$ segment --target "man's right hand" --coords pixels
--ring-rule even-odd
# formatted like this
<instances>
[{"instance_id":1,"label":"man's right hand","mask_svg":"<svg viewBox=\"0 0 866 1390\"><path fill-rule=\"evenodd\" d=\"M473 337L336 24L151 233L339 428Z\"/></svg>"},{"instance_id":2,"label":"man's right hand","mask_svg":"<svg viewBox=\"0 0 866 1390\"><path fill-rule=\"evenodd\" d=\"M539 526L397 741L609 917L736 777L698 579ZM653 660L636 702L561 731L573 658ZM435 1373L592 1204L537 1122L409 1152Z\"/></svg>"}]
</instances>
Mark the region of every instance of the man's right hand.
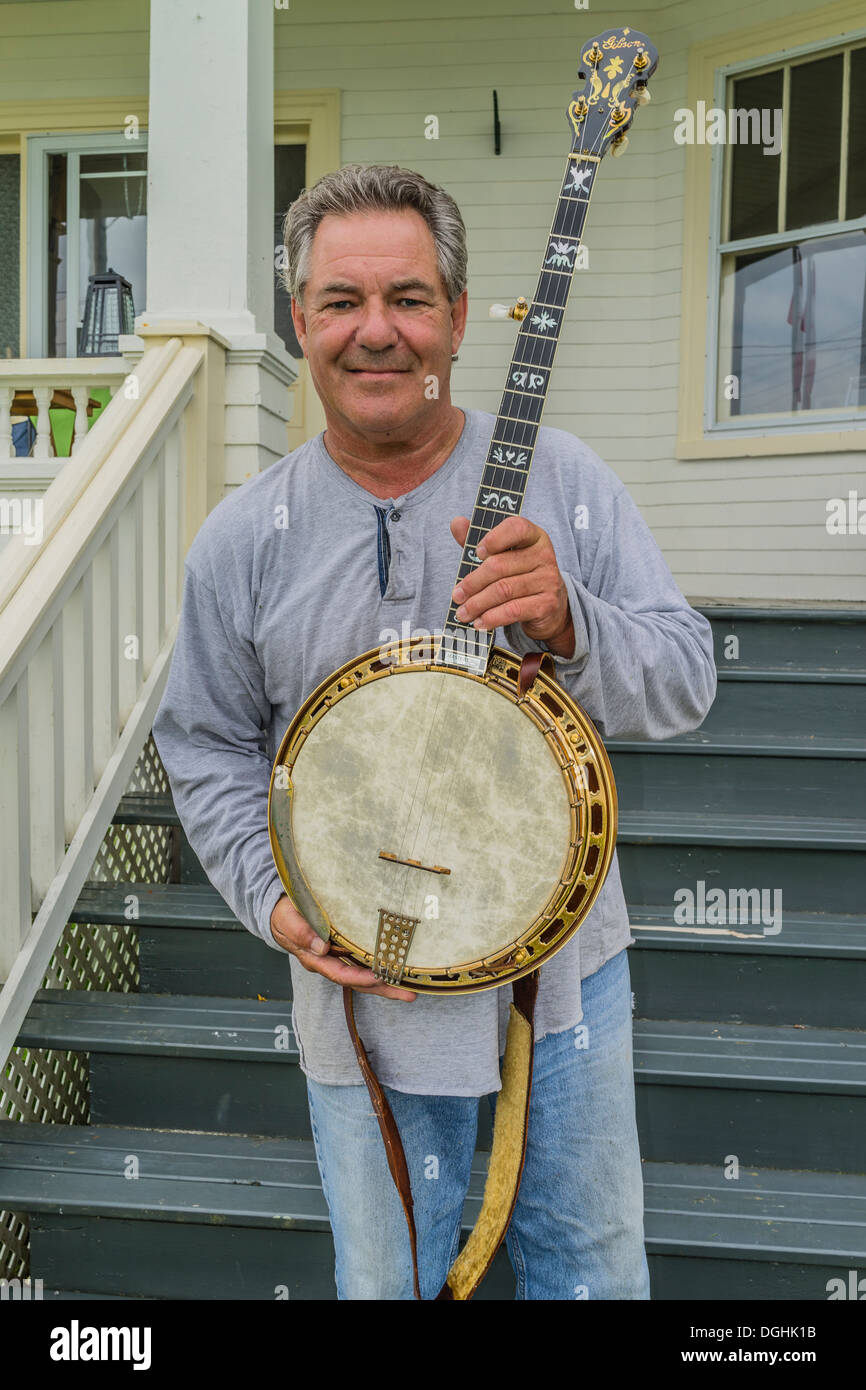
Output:
<instances>
[{"instance_id":1,"label":"man's right hand","mask_svg":"<svg viewBox=\"0 0 866 1390\"><path fill-rule=\"evenodd\" d=\"M320 974L340 985L347 985L360 992L380 995L409 1002L416 998L416 994L400 987L384 984L369 970L331 955L329 944L319 936L296 909L288 895L284 894L277 902L272 912L270 923L272 936L283 949L293 954L307 970Z\"/></svg>"}]
</instances>

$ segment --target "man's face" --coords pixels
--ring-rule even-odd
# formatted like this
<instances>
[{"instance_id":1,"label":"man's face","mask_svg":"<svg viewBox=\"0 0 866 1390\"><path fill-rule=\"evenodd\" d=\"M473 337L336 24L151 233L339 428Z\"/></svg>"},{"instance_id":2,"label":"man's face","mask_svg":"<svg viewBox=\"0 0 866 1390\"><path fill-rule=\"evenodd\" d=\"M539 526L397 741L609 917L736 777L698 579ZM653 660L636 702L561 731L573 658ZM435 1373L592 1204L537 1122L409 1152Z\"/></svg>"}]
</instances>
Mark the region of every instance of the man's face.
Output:
<instances>
[{"instance_id":1,"label":"man's face","mask_svg":"<svg viewBox=\"0 0 866 1390\"><path fill-rule=\"evenodd\" d=\"M400 434L451 410L448 387L452 353L456 352L465 330L467 294L450 305L439 273L433 237L424 219L414 209L325 216L315 233L303 307L292 299L293 322L329 423L372 441Z\"/></svg>"}]
</instances>

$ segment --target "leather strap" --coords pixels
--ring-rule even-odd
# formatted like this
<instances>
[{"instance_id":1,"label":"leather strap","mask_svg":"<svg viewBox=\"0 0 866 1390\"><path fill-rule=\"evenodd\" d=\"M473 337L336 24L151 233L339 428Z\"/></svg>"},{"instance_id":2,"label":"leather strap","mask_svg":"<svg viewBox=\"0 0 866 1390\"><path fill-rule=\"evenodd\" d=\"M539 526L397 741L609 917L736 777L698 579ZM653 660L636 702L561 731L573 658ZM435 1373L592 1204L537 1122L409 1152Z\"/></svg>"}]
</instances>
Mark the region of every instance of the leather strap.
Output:
<instances>
[{"instance_id":1,"label":"leather strap","mask_svg":"<svg viewBox=\"0 0 866 1390\"><path fill-rule=\"evenodd\" d=\"M545 671L549 674L553 674L553 661L550 653L546 651L533 651L523 656L518 674L518 695L522 696L526 694L544 664Z\"/></svg>"},{"instance_id":2,"label":"leather strap","mask_svg":"<svg viewBox=\"0 0 866 1390\"><path fill-rule=\"evenodd\" d=\"M376 1114L385 1147L389 1169L401 1200L409 1232L413 1269L414 1297L420 1299L417 1260L417 1242L412 1194L407 1162L398 1129L387 1098L367 1056L366 1051L358 1033L354 1013L352 988L343 985L343 997L345 1014L358 1061Z\"/></svg>"},{"instance_id":3,"label":"leather strap","mask_svg":"<svg viewBox=\"0 0 866 1390\"><path fill-rule=\"evenodd\" d=\"M464 1301L472 1297L491 1264L504 1237L514 1209L525 1161L534 1046L534 1012L540 974L537 970L512 984L513 995L503 1067L502 1086L497 1102L491 1153L482 1206L476 1224L435 1299L439 1301ZM412 1193L407 1162L393 1113L359 1036L355 1020L351 987L343 986L345 1014L358 1061L379 1123L390 1171L400 1197L409 1232L412 1261L414 1298L420 1299L417 1256L417 1241Z\"/></svg>"}]
</instances>

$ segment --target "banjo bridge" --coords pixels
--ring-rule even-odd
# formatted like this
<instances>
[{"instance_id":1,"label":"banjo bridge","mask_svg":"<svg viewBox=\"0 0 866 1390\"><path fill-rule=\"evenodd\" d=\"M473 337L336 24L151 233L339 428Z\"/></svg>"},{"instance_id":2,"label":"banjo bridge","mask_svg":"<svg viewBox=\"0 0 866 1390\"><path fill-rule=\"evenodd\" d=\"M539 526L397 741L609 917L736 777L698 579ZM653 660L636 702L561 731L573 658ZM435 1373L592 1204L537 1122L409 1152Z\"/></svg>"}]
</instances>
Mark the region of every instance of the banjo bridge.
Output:
<instances>
[{"instance_id":1,"label":"banjo bridge","mask_svg":"<svg viewBox=\"0 0 866 1390\"><path fill-rule=\"evenodd\" d=\"M433 873L450 875L451 869L439 865L429 866L425 865L419 860L411 858L402 859L392 852L380 851L378 857L389 861L395 863L409 866Z\"/></svg>"},{"instance_id":2,"label":"banjo bridge","mask_svg":"<svg viewBox=\"0 0 866 1390\"><path fill-rule=\"evenodd\" d=\"M373 973L386 983L398 984L402 977L413 935L420 919L409 917L380 908L373 966Z\"/></svg>"}]
</instances>

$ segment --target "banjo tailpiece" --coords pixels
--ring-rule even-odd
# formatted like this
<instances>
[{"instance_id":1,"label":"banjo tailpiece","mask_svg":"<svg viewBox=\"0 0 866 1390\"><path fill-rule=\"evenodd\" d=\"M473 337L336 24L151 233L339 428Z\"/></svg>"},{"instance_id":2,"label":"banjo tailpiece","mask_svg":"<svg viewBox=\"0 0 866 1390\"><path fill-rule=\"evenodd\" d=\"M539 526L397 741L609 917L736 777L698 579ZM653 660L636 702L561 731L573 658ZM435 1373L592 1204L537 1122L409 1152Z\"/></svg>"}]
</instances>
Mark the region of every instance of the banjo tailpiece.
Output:
<instances>
[{"instance_id":1,"label":"banjo tailpiece","mask_svg":"<svg viewBox=\"0 0 866 1390\"><path fill-rule=\"evenodd\" d=\"M370 969L383 982L443 998L511 985L513 990L488 1174L480 1216L437 1296L437 1300L469 1300L490 1266L514 1211L525 1158L534 1048L534 1014L540 968L573 937L598 897L614 855L617 826L616 787L607 753L591 718L555 679L555 666L547 651L521 657L493 645L494 634L461 621L452 595L441 631L363 653L331 674L309 695L284 735L274 764L268 800L269 837L281 883L300 912L339 957ZM571 142L533 299L491 308L491 317L517 322L516 340L454 586L482 564L477 547L504 517L520 513L575 269L596 176L606 152L623 153L636 107L649 101L648 81L658 66L658 52L644 34L625 27L606 30L582 47L578 76L586 85L573 93L565 114ZM421 1298L410 1174L396 1122L356 1027L351 988L343 987L344 1010L356 1057L371 1098L409 1231L415 1298ZM380 775L383 739L389 747L390 775ZM480 754L475 775L469 749Z\"/></svg>"}]
</instances>

